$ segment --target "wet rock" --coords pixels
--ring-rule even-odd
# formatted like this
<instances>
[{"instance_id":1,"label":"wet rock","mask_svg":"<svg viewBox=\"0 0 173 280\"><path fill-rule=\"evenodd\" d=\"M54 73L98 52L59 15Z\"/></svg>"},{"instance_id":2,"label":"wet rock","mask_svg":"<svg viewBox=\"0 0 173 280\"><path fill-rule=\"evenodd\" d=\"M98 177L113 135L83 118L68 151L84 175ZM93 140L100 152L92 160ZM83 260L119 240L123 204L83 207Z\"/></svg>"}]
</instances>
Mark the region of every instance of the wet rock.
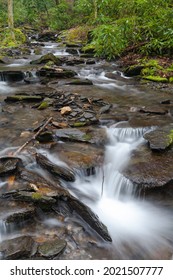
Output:
<instances>
[{"instance_id":1,"label":"wet rock","mask_svg":"<svg viewBox=\"0 0 173 280\"><path fill-rule=\"evenodd\" d=\"M20 101L25 102L39 102L43 100L43 97L38 95L34 96L35 95L10 95L12 96L7 96L5 100L3 101L8 102L16 102Z\"/></svg>"},{"instance_id":2,"label":"wet rock","mask_svg":"<svg viewBox=\"0 0 173 280\"><path fill-rule=\"evenodd\" d=\"M158 152L154 152L154 154L146 145L142 145L137 151L133 152L132 156L129 162L127 167L122 171L123 175L136 185L139 187L150 189L151 188L160 187L164 187L173 180L172 166L173 150L171 149L163 153Z\"/></svg>"},{"instance_id":3,"label":"wet rock","mask_svg":"<svg viewBox=\"0 0 173 280\"><path fill-rule=\"evenodd\" d=\"M78 50L74 48L66 48L66 52L68 52L70 54L74 55L78 55Z\"/></svg>"},{"instance_id":4,"label":"wet rock","mask_svg":"<svg viewBox=\"0 0 173 280\"><path fill-rule=\"evenodd\" d=\"M61 68L50 68L52 67L48 68L43 68L45 67L41 68L41 69L37 71L37 75L42 77L55 78L71 78L75 76L76 74L77 73L72 70Z\"/></svg>"},{"instance_id":5,"label":"wet rock","mask_svg":"<svg viewBox=\"0 0 173 280\"><path fill-rule=\"evenodd\" d=\"M100 114L108 113L110 110L112 106L113 105L108 104L110 105L106 105L102 107L99 111Z\"/></svg>"},{"instance_id":6,"label":"wet rock","mask_svg":"<svg viewBox=\"0 0 173 280\"><path fill-rule=\"evenodd\" d=\"M56 199L53 198L49 196L45 195L40 192L34 192L20 191L20 190L14 194L13 197L16 200L20 201L31 202L40 207L44 209L51 209L52 205L56 203Z\"/></svg>"},{"instance_id":7,"label":"wet rock","mask_svg":"<svg viewBox=\"0 0 173 280\"><path fill-rule=\"evenodd\" d=\"M93 85L93 82L88 79L76 79L74 80L69 82L66 84L73 85Z\"/></svg>"},{"instance_id":8,"label":"wet rock","mask_svg":"<svg viewBox=\"0 0 173 280\"><path fill-rule=\"evenodd\" d=\"M96 63L95 59L86 59L86 65L89 65L96 64Z\"/></svg>"},{"instance_id":9,"label":"wet rock","mask_svg":"<svg viewBox=\"0 0 173 280\"><path fill-rule=\"evenodd\" d=\"M73 58L68 58L66 61L66 65L71 65L71 66L75 65L84 64L85 62L86 61L82 58L72 57Z\"/></svg>"},{"instance_id":10,"label":"wet rock","mask_svg":"<svg viewBox=\"0 0 173 280\"><path fill-rule=\"evenodd\" d=\"M0 252L2 256L1 258L3 259L12 260L23 259L28 258L31 256L33 247L34 247L34 242L32 238L28 236L23 236L12 239L3 241L0 245Z\"/></svg>"},{"instance_id":11,"label":"wet rock","mask_svg":"<svg viewBox=\"0 0 173 280\"><path fill-rule=\"evenodd\" d=\"M39 255L40 255L47 258L52 258L58 255L63 252L63 251L65 248L67 244L65 240L60 240L62 239L55 238L55 239L47 241L43 243L38 246L38 251Z\"/></svg>"},{"instance_id":12,"label":"wet rock","mask_svg":"<svg viewBox=\"0 0 173 280\"><path fill-rule=\"evenodd\" d=\"M28 84L33 84L41 82L42 80L41 81L39 77L28 76L24 78L24 82Z\"/></svg>"},{"instance_id":13,"label":"wet rock","mask_svg":"<svg viewBox=\"0 0 173 280\"><path fill-rule=\"evenodd\" d=\"M57 154L59 158L72 168L83 170L87 175L93 174L95 172L95 168L102 165L103 164L104 156L104 149L100 147L93 145L85 143L78 143L69 142L65 143L53 144L50 150L56 157Z\"/></svg>"},{"instance_id":14,"label":"wet rock","mask_svg":"<svg viewBox=\"0 0 173 280\"><path fill-rule=\"evenodd\" d=\"M5 57L0 57L0 63L5 64L9 63L9 61L8 57L7 57L3 56Z\"/></svg>"},{"instance_id":15,"label":"wet rock","mask_svg":"<svg viewBox=\"0 0 173 280\"><path fill-rule=\"evenodd\" d=\"M37 64L35 65L40 64L45 64L49 62L53 62L54 64L58 66L62 64L61 60L51 53L49 53L47 54L42 56L38 59L30 62L30 64L34 65Z\"/></svg>"},{"instance_id":16,"label":"wet rock","mask_svg":"<svg viewBox=\"0 0 173 280\"><path fill-rule=\"evenodd\" d=\"M9 201L3 200L2 202L1 200L0 211L0 219L4 221L4 223L5 221L7 228L9 224L15 224L16 227L16 225L26 221L33 220L33 218L35 214L35 208L31 205L21 202L16 203L15 201Z\"/></svg>"},{"instance_id":17,"label":"wet rock","mask_svg":"<svg viewBox=\"0 0 173 280\"><path fill-rule=\"evenodd\" d=\"M87 142L92 144L103 145L107 142L107 138L106 133L104 129L96 128L95 129L90 127L86 128L79 128L81 129L74 128L62 129L56 130L56 134L57 138L61 140L72 141ZM88 117L90 117L89 114Z\"/></svg>"},{"instance_id":18,"label":"wet rock","mask_svg":"<svg viewBox=\"0 0 173 280\"><path fill-rule=\"evenodd\" d=\"M13 157L1 157L0 160L0 176L7 176L11 174L13 174L17 172L20 165L21 167L22 163L21 159Z\"/></svg>"},{"instance_id":19,"label":"wet rock","mask_svg":"<svg viewBox=\"0 0 173 280\"><path fill-rule=\"evenodd\" d=\"M168 126L166 127L160 128L150 132L144 134L144 138L149 142L150 149L156 151L163 151L165 150L172 145L173 141L173 127Z\"/></svg>"},{"instance_id":20,"label":"wet rock","mask_svg":"<svg viewBox=\"0 0 173 280\"><path fill-rule=\"evenodd\" d=\"M13 82L21 81L23 80L25 76L23 72L21 71L0 71L0 76L2 81Z\"/></svg>"},{"instance_id":21,"label":"wet rock","mask_svg":"<svg viewBox=\"0 0 173 280\"><path fill-rule=\"evenodd\" d=\"M66 42L65 45L66 43L66 47L71 48L76 48L81 47L81 44L80 43Z\"/></svg>"},{"instance_id":22,"label":"wet rock","mask_svg":"<svg viewBox=\"0 0 173 280\"><path fill-rule=\"evenodd\" d=\"M164 104L171 104L171 100L167 99L163 100L159 103Z\"/></svg>"},{"instance_id":23,"label":"wet rock","mask_svg":"<svg viewBox=\"0 0 173 280\"><path fill-rule=\"evenodd\" d=\"M48 160L48 158L47 158L41 154L36 153L36 160L39 165L51 173L53 176L64 179L66 181L75 181L75 175L73 171L70 168L66 167L59 166Z\"/></svg>"},{"instance_id":24,"label":"wet rock","mask_svg":"<svg viewBox=\"0 0 173 280\"><path fill-rule=\"evenodd\" d=\"M127 67L124 71L124 74L130 77L136 76L140 75L142 70L143 70L144 66L136 65L138 66L131 66Z\"/></svg>"},{"instance_id":25,"label":"wet rock","mask_svg":"<svg viewBox=\"0 0 173 280\"><path fill-rule=\"evenodd\" d=\"M107 241L111 242L112 240L109 234L106 226L101 222L96 214L94 214L90 208L72 196L68 198L68 206L70 207L72 211L74 211L93 229L106 241Z\"/></svg>"},{"instance_id":26,"label":"wet rock","mask_svg":"<svg viewBox=\"0 0 173 280\"><path fill-rule=\"evenodd\" d=\"M142 107L140 110L140 112L145 113L154 114L158 114L163 115L169 112L168 111L168 110L165 109L160 106L152 106L150 107Z\"/></svg>"},{"instance_id":27,"label":"wet rock","mask_svg":"<svg viewBox=\"0 0 173 280\"><path fill-rule=\"evenodd\" d=\"M38 38L35 38L39 41L44 42L54 41L57 40L58 35L57 32L55 32L46 30L38 34Z\"/></svg>"},{"instance_id":28,"label":"wet rock","mask_svg":"<svg viewBox=\"0 0 173 280\"><path fill-rule=\"evenodd\" d=\"M45 143L53 141L54 137L52 133L53 132L47 131L40 133L36 138L36 140L40 142L41 143Z\"/></svg>"}]
</instances>

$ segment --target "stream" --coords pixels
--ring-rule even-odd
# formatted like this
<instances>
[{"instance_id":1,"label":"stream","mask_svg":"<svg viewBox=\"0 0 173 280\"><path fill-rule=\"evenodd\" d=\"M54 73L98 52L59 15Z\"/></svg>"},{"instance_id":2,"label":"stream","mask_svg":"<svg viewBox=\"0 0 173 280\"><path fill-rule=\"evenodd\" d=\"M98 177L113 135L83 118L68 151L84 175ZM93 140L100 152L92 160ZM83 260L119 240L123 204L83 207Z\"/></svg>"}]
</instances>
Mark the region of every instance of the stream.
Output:
<instances>
[{"instance_id":1,"label":"stream","mask_svg":"<svg viewBox=\"0 0 173 280\"><path fill-rule=\"evenodd\" d=\"M36 95L43 94L50 100L50 94L63 93L68 99L68 94L79 97L80 102L97 99L93 104L100 102L100 107L90 109L92 103L87 105L84 120L79 120L85 122L88 116L93 119L93 110L100 113L98 123L93 120L85 131L81 129L82 133L88 131L96 131L96 140L91 141L87 139L81 141L80 134L74 139L60 137L58 130L54 128L57 138L53 139L55 146L48 143L30 145L17 156L24 162L26 170L33 171L52 182L48 172L38 166L33 155L35 151L47 157L53 163L66 168L72 168L75 175L75 181L67 183L64 179L60 180L61 185L70 192L73 196L86 205L98 216L100 221L106 226L113 242L106 242L76 213L67 216L62 213L44 210L40 208L32 210L33 205L22 205L26 202L0 198L0 227L1 259L6 258L4 254L9 254L8 258L30 259L47 258L47 255L42 253L41 244L57 237L64 240L67 244L61 254L49 254L48 259L172 259L173 249L172 245L173 239L173 196L168 193L156 192L156 197L153 190L151 195L141 195L138 185L125 175L124 171L132 164L144 162L145 155L151 154L143 135L161 126L172 125L172 117L169 113L173 101L165 105L163 101L172 99L170 94L163 90L156 92L135 81L135 79L124 76L116 63L95 59L93 64L82 63L71 65L66 60L80 57L80 49L76 48L76 55L72 56L65 47L61 47L59 43L46 42L42 43L40 55L35 55L34 46L37 42L33 42L33 48L30 46L30 54L13 59L7 64L0 64L0 157L11 156L14 151L32 137L34 129L51 116L57 122L64 123L71 123L76 116L68 117L60 116L57 108L49 107L44 110L38 110L30 103L10 103L3 101L10 95L32 93ZM48 83L38 81L36 71L42 66L34 66L29 63L50 52L56 56L65 58L63 66L76 72L75 77L66 79L50 79ZM39 254L34 255L33 250L27 249L28 254L24 253L19 256L9 252L8 243L22 236L32 237L39 247ZM18 81L10 81L3 76L4 71L23 71L26 76L28 71L32 74L33 83L27 83L22 79ZM19 182L12 176L7 178L3 176L0 180L0 195L19 187ZM22 221L9 222L6 217L23 211L28 207L30 218ZM92 85L73 84L74 79L91 81ZM91 163L86 169L85 165L90 159ZM68 160L63 159L66 154ZM97 129L102 134L97 134ZM141 156L139 161L138 154ZM78 113L77 109L73 110Z\"/></svg>"}]
</instances>

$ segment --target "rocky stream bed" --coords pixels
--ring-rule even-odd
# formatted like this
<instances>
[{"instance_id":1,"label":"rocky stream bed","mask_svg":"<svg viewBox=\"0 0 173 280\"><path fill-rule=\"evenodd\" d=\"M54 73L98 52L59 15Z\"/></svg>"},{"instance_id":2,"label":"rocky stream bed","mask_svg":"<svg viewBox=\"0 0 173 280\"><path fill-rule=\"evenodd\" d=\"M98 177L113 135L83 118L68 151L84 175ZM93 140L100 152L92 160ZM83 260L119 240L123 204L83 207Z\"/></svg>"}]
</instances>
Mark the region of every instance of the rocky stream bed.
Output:
<instances>
[{"instance_id":1,"label":"rocky stream bed","mask_svg":"<svg viewBox=\"0 0 173 280\"><path fill-rule=\"evenodd\" d=\"M172 258L173 224L172 220L173 202L173 173L172 169L173 151L173 98L171 90L160 90L149 89L146 85L142 85L135 79L124 76L116 62L109 62L95 58L92 54L81 53L81 45L62 46L54 42L39 42L31 41L25 48L8 51L4 57L0 59L0 187L0 253L1 259L166 259ZM128 138L132 132L136 134L140 130L142 140L139 145L132 149L125 165L117 170L133 187L133 195L139 204L145 201L151 205L159 207L158 214L165 211L169 214L166 219L170 221L169 230L163 221L164 232L166 241L151 250L146 249L150 242L146 239L136 246L137 241L126 238L120 241L115 241L109 228L94 210L87 201L97 201L91 190L85 194L84 185L81 181L90 182L91 178L97 178L98 169L101 173L100 188L100 196L102 196L105 176L103 168L105 161L105 153L110 141L107 129L119 128L119 134L112 134L121 142L120 132ZM120 211L118 215L122 220L124 214ZM137 226L129 221L129 228ZM22 150L17 149L26 143ZM125 157L122 152L120 160ZM114 224L114 216L110 217ZM153 231L154 236L157 232Z\"/></svg>"}]
</instances>

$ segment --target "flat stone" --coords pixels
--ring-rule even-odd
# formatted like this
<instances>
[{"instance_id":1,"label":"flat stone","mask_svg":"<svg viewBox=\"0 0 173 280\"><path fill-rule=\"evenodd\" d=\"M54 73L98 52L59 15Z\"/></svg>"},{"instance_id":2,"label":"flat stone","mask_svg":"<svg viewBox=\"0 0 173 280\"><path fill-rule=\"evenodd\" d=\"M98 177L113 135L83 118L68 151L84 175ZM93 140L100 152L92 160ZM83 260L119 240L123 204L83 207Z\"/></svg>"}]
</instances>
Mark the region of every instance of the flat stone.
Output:
<instances>
[{"instance_id":1,"label":"flat stone","mask_svg":"<svg viewBox=\"0 0 173 280\"><path fill-rule=\"evenodd\" d=\"M89 127L85 128L81 127L80 129L75 128L63 129L56 130L56 135L59 140L68 141L87 142L92 144L103 145L106 143L107 143L107 136L104 128L93 128ZM86 120L84 117L83 120L78 120L81 122Z\"/></svg>"},{"instance_id":2,"label":"flat stone","mask_svg":"<svg viewBox=\"0 0 173 280\"><path fill-rule=\"evenodd\" d=\"M150 132L146 133L145 133L143 137L149 142L149 147L150 145L151 150L163 151L165 150L172 145L173 141L173 127L169 126L161 128L160 128Z\"/></svg>"},{"instance_id":3,"label":"flat stone","mask_svg":"<svg viewBox=\"0 0 173 280\"><path fill-rule=\"evenodd\" d=\"M103 147L100 147L86 143L82 143L66 142L68 143L63 143L53 144L50 150L56 157L57 154L59 158L69 166L72 168L77 169L82 169L87 172L87 174L93 173L94 172L94 168L103 164L104 156L104 151Z\"/></svg>"},{"instance_id":4,"label":"flat stone","mask_svg":"<svg viewBox=\"0 0 173 280\"><path fill-rule=\"evenodd\" d=\"M0 247L1 259L13 260L29 258L31 256L33 247L34 246L34 242L32 238L28 236L23 236L12 239L3 241L4 242L0 243Z\"/></svg>"},{"instance_id":5,"label":"flat stone","mask_svg":"<svg viewBox=\"0 0 173 280\"><path fill-rule=\"evenodd\" d=\"M160 106L149 106L147 107L142 107L140 110L140 112L145 113L154 114L158 114L163 115L169 112L168 111L168 110L165 109Z\"/></svg>"},{"instance_id":6,"label":"flat stone","mask_svg":"<svg viewBox=\"0 0 173 280\"><path fill-rule=\"evenodd\" d=\"M65 240L60 240L62 239L55 238L54 240L50 240L43 243L38 246L38 253L42 256L48 258L52 258L58 255L63 252L63 251L65 248L67 244Z\"/></svg>"},{"instance_id":7,"label":"flat stone","mask_svg":"<svg viewBox=\"0 0 173 280\"><path fill-rule=\"evenodd\" d=\"M147 189L159 187L164 187L171 182L172 182L173 178L172 165L173 153L173 149L170 149L163 153L158 152L154 152L154 153L146 146L148 145L143 145L136 151L134 151L130 160L127 167L122 171L123 175L136 185L139 187L147 188Z\"/></svg>"}]
</instances>

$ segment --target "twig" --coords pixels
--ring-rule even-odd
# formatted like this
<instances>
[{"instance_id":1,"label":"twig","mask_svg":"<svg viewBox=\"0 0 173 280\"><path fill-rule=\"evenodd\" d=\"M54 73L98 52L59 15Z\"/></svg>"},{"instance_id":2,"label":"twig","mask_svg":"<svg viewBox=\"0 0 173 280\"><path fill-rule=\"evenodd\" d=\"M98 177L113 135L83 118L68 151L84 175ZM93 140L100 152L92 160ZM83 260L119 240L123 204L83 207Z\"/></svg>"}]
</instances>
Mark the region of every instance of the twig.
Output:
<instances>
[{"instance_id":1,"label":"twig","mask_svg":"<svg viewBox=\"0 0 173 280\"><path fill-rule=\"evenodd\" d=\"M104 177L104 170L102 166L103 177L102 175L102 183L101 194L101 198L103 196L103 192L104 182L105 175Z\"/></svg>"},{"instance_id":2,"label":"twig","mask_svg":"<svg viewBox=\"0 0 173 280\"><path fill-rule=\"evenodd\" d=\"M44 129L50 122L53 118L51 116L46 122L38 131L33 137L26 142L20 147L19 146L18 150L12 155L15 156L19 153L31 142L36 139L36 138Z\"/></svg>"}]
</instances>

